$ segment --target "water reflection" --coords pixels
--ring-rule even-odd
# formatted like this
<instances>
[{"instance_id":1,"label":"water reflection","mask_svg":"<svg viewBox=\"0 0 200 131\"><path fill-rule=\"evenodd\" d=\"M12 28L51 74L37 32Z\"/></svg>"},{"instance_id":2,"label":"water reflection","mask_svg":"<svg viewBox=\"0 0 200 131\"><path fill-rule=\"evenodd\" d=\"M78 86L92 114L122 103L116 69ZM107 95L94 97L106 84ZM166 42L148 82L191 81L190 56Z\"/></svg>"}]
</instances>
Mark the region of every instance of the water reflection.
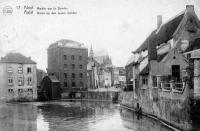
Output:
<instances>
[{"instance_id":1,"label":"water reflection","mask_svg":"<svg viewBox=\"0 0 200 131\"><path fill-rule=\"evenodd\" d=\"M79 130L100 131L128 131L126 130L135 131L168 131L170 130L158 122L152 120L148 118L139 116L131 111L124 109L120 108L119 104L113 104L109 102L95 102L83 101L85 102L77 101L70 102L66 101L59 102L53 101L55 102L48 102L40 103L36 102L31 103L7 104L0 104L0 129L8 131L16 130L23 131L52 131L57 130L62 131L71 130L75 131Z\"/></svg>"},{"instance_id":2,"label":"water reflection","mask_svg":"<svg viewBox=\"0 0 200 131\"><path fill-rule=\"evenodd\" d=\"M37 129L37 107L34 106L30 104L7 104L3 103L5 104L0 104L0 129L4 131L15 131L13 130L22 131L36 131Z\"/></svg>"}]
</instances>

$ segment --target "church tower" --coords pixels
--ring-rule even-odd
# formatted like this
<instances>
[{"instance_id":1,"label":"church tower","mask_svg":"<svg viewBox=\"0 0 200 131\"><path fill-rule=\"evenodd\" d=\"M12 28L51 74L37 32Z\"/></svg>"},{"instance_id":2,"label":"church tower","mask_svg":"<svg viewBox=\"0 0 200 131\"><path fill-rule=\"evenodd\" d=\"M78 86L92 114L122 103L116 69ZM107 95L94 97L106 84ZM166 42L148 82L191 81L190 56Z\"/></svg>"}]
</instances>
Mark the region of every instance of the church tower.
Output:
<instances>
[{"instance_id":1,"label":"church tower","mask_svg":"<svg viewBox=\"0 0 200 131\"><path fill-rule=\"evenodd\" d=\"M91 44L89 56L90 60L93 60L94 58L94 53L92 47L92 46Z\"/></svg>"}]
</instances>

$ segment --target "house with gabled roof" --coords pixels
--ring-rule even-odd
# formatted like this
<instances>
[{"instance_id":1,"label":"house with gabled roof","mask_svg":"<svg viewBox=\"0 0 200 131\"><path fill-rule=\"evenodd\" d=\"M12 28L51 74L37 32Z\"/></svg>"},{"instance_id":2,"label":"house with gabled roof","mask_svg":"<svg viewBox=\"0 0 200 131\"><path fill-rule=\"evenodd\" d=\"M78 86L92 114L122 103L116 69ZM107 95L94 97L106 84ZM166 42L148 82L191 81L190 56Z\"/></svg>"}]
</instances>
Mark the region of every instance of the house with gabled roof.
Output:
<instances>
[{"instance_id":1,"label":"house with gabled roof","mask_svg":"<svg viewBox=\"0 0 200 131\"><path fill-rule=\"evenodd\" d=\"M37 99L37 83L36 66L36 62L34 61L29 57L27 57L19 53L10 53L0 59L0 100L7 101L32 101Z\"/></svg>"},{"instance_id":2,"label":"house with gabled roof","mask_svg":"<svg viewBox=\"0 0 200 131\"><path fill-rule=\"evenodd\" d=\"M133 73L135 80L135 85L148 85L149 79L150 72L156 78L152 81L156 87L157 80L156 75L161 76L168 77L168 83L172 79L178 82L181 82L183 78L183 75L189 66L189 60L185 54L189 54L186 52L191 52L192 50L196 50L200 48L200 22L198 18L195 13L193 5L187 5L185 10L176 16L165 23L158 25L157 29L154 30L139 47L133 52L135 55L139 55L139 59L135 63L133 67L139 71ZM137 75L141 75L142 82L139 84L137 84L138 79ZM162 23L159 15L158 23ZM176 72L177 73L173 73L173 71ZM170 67L173 66L173 70L172 67Z\"/></svg>"},{"instance_id":3,"label":"house with gabled roof","mask_svg":"<svg viewBox=\"0 0 200 131\"><path fill-rule=\"evenodd\" d=\"M162 17L158 15L157 23L157 27L145 40L133 53L138 59L132 64L133 70L133 105L130 105L136 108L141 107L142 111L155 116L174 125L179 128L184 129L190 129L191 126L189 121L192 119L193 121L194 114L200 116L200 112L198 110L200 106L200 37L200 22L197 16L193 5L186 5L186 9L168 21L162 24Z\"/></svg>"}]
</instances>

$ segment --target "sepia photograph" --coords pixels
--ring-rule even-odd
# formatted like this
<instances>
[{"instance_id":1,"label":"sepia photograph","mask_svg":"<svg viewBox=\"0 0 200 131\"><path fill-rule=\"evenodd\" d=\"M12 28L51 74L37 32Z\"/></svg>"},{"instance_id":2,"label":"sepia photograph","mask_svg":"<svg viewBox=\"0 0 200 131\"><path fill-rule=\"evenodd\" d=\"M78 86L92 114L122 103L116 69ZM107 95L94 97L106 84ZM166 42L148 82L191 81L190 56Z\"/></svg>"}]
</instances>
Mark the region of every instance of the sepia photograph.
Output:
<instances>
[{"instance_id":1,"label":"sepia photograph","mask_svg":"<svg viewBox=\"0 0 200 131\"><path fill-rule=\"evenodd\" d=\"M200 0L0 0L0 131L200 131Z\"/></svg>"}]
</instances>

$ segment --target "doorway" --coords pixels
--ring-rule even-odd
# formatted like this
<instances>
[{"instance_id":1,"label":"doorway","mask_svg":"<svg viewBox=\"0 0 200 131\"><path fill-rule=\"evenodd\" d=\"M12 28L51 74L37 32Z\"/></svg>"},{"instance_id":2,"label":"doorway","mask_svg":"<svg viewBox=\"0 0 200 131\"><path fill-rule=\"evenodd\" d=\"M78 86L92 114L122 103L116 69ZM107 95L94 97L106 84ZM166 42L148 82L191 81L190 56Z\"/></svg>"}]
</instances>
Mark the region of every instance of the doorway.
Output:
<instances>
[{"instance_id":1,"label":"doorway","mask_svg":"<svg viewBox=\"0 0 200 131\"><path fill-rule=\"evenodd\" d=\"M181 81L180 80L180 65L172 65L172 78L177 82Z\"/></svg>"}]
</instances>

